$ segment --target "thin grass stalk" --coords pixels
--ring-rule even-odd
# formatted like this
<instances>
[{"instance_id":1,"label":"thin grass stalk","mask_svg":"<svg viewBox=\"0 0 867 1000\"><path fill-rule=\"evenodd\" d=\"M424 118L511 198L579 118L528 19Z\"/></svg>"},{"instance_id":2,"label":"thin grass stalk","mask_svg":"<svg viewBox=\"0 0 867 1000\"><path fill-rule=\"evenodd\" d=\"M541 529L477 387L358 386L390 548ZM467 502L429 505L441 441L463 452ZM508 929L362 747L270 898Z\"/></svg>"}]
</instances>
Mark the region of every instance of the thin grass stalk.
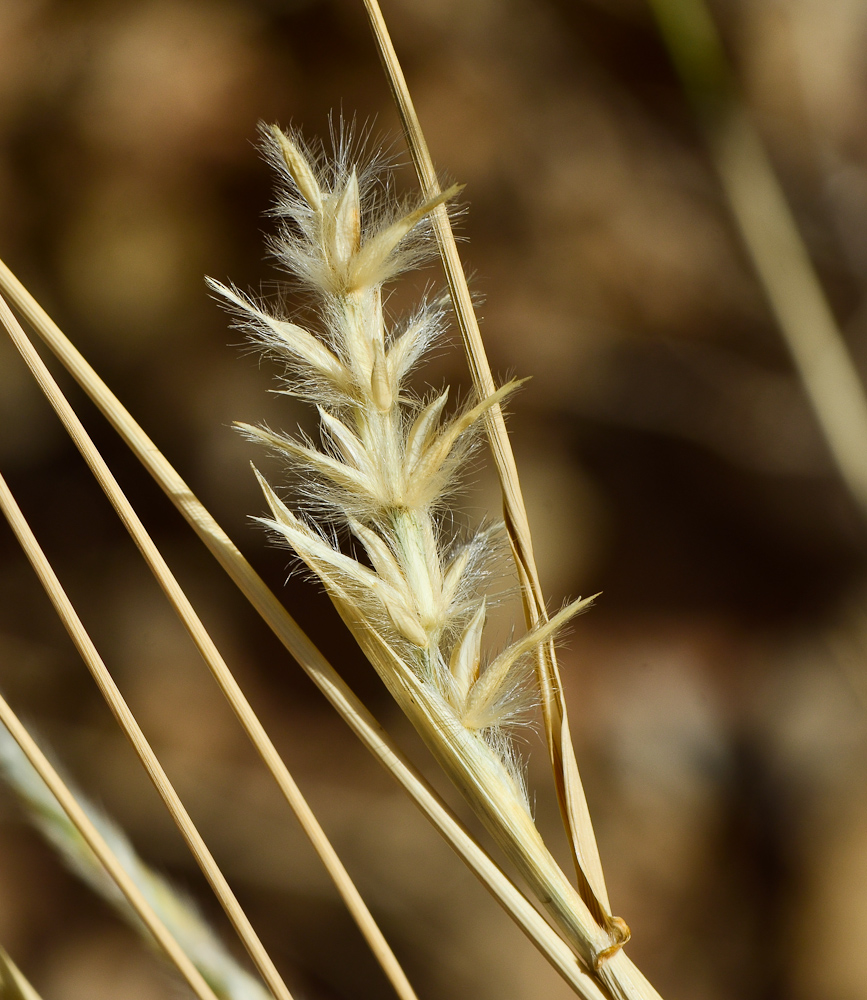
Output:
<instances>
[{"instance_id":1,"label":"thin grass stalk","mask_svg":"<svg viewBox=\"0 0 867 1000\"><path fill-rule=\"evenodd\" d=\"M273 978L272 964L233 892L187 811L92 641L2 475L0 475L0 509L8 522L61 620L119 725L135 751L187 845L256 965L269 973L262 978Z\"/></svg>"},{"instance_id":2,"label":"thin grass stalk","mask_svg":"<svg viewBox=\"0 0 867 1000\"><path fill-rule=\"evenodd\" d=\"M293 619L136 421L10 270L0 260L0 288L6 293L126 442L256 610L370 752L399 783L434 826L574 991L585 1000L605 1000L600 988L579 966L572 951L470 836Z\"/></svg>"},{"instance_id":3,"label":"thin grass stalk","mask_svg":"<svg viewBox=\"0 0 867 1000\"><path fill-rule=\"evenodd\" d=\"M67 782L67 788L100 833L131 879L138 887L192 963L222 1000L268 1000L272 995L261 982L238 964L186 894L144 862L122 830L80 792L72 782ZM9 788L13 790L34 826L57 851L69 868L102 897L139 933L149 934L99 860L70 821L59 802L31 765L7 729L0 725L0 772Z\"/></svg>"},{"instance_id":4,"label":"thin grass stalk","mask_svg":"<svg viewBox=\"0 0 867 1000\"><path fill-rule=\"evenodd\" d=\"M0 504L72 638L92 673L118 722L132 744L253 962L277 1000L292 1000L291 994L182 804L78 618L4 481L0 477ZM79 449L175 607L192 633L204 655L220 657L211 640L95 446L4 300L0 297L0 320Z\"/></svg>"},{"instance_id":5,"label":"thin grass stalk","mask_svg":"<svg viewBox=\"0 0 867 1000\"><path fill-rule=\"evenodd\" d=\"M867 394L827 299L763 141L745 107L712 16L703 0L649 0L663 39L700 124L734 220L783 337L818 424L839 473L862 513L867 518Z\"/></svg>"},{"instance_id":6,"label":"thin grass stalk","mask_svg":"<svg viewBox=\"0 0 867 1000\"><path fill-rule=\"evenodd\" d=\"M35 742L8 703L0 695L0 722L7 729L42 780L57 800L69 819L105 868L135 912L153 936L168 958L177 968L199 1000L219 1000L132 879L56 771Z\"/></svg>"},{"instance_id":7,"label":"thin grass stalk","mask_svg":"<svg viewBox=\"0 0 867 1000\"><path fill-rule=\"evenodd\" d=\"M540 647L537 659L537 676L545 735L560 809L573 857L580 893L597 921L612 937L611 949L615 950L629 940L629 928L622 919L612 916L599 853L574 752L554 646L549 642ZM528 628L548 619L535 561L529 525L517 470L501 407L495 404L488 412L485 425L502 489L504 518L519 578ZM483 400L496 390L447 211L442 205L430 214L476 391ZM364 0L375 41L394 99L425 200L441 192L435 169L408 87L377 0Z\"/></svg>"},{"instance_id":8,"label":"thin grass stalk","mask_svg":"<svg viewBox=\"0 0 867 1000\"><path fill-rule=\"evenodd\" d=\"M0 948L0 1000L42 1000L42 999L4 949Z\"/></svg>"}]
</instances>

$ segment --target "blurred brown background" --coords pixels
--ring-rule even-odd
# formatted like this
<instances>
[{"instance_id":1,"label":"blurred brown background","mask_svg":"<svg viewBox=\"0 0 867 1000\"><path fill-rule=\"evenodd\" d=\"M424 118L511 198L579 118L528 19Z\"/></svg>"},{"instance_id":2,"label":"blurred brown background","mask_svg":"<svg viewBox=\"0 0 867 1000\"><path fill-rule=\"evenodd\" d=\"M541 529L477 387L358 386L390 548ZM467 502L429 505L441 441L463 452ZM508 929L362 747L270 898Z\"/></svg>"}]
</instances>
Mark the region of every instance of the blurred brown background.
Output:
<instances>
[{"instance_id":1,"label":"blurred brown background","mask_svg":"<svg viewBox=\"0 0 867 1000\"><path fill-rule=\"evenodd\" d=\"M534 376L513 404L511 424L551 606L570 596L604 590L596 608L577 622L562 657L577 746L615 908L634 929L630 953L666 998L689 1000L853 1000L867 995L867 715L867 524L840 485L742 249L680 87L642 0L390 0L385 8L438 167L467 185L461 232L495 372ZM235 418L291 428L305 416L295 404L269 394L272 372L244 350L202 283L203 274L266 290L278 275L262 255L271 180L254 147L257 120L302 125L308 135L326 135L331 108L397 138L398 126L359 3L228 0L6 1L0 6L0 253L41 300L275 587L283 588L289 562L247 518L263 508L247 464L262 457L230 429ZM302 998L384 998L391 995L291 818L121 529L8 345L0 343L0 463L89 628L290 984ZM561 998L567 990L368 757L242 601L92 408L70 392L266 722L424 997ZM867 5L861 0L718 0L712 9L856 361L867 356ZM6 530L0 532L0 687L40 730L81 785L124 825L145 856L189 888L222 926L200 878ZM155 1000L178 994L159 962L52 857L5 794L0 799L0 939L48 1000ZM443 786L315 588L293 578L283 592L291 610L438 785ZM527 746L540 823L557 836L542 747L534 735ZM462 352L455 341L424 370L423 380L468 385ZM480 467L465 500L473 518L497 507L489 477ZM431 268L394 296L396 311L439 274Z\"/></svg>"}]
</instances>

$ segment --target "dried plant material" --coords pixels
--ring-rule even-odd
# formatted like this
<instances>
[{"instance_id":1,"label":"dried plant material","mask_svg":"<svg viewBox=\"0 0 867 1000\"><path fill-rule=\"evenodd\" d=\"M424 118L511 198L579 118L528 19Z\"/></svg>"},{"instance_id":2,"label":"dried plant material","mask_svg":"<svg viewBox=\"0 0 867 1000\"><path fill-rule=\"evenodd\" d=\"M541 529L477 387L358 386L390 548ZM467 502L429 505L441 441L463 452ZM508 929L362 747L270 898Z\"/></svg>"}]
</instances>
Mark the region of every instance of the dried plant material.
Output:
<instances>
[{"instance_id":1,"label":"dried plant material","mask_svg":"<svg viewBox=\"0 0 867 1000\"><path fill-rule=\"evenodd\" d=\"M96 857L139 918L200 1000L220 1000L214 992L140 888L127 872L117 855L82 807L5 700L0 695L0 732L6 731L48 792L59 805L64 815Z\"/></svg>"},{"instance_id":2,"label":"dried plant material","mask_svg":"<svg viewBox=\"0 0 867 1000\"><path fill-rule=\"evenodd\" d=\"M118 860L126 874L171 933L181 948L221 1000L266 1000L272 995L238 965L186 895L144 863L120 828L84 797L70 783L66 785L90 821ZM138 916L49 787L36 771L7 729L0 725L0 770L46 838L55 846L70 868L106 899L137 929L148 933ZM20 1000L31 1000L36 994L24 991ZM0 973L3 969L4 953L0 952ZM0 999L6 997L0 985Z\"/></svg>"},{"instance_id":3,"label":"dried plant material","mask_svg":"<svg viewBox=\"0 0 867 1000\"><path fill-rule=\"evenodd\" d=\"M426 254L424 222L443 198L434 197L396 219L378 194L390 187L367 165L349 162L345 140L335 161L326 162L298 137L270 128L264 131L269 160L282 156L283 186L275 213L286 220L272 244L280 264L313 295L323 329L318 337L342 367L342 375L325 381L317 361L307 364L295 346L284 347L272 331L291 322L212 280L212 289L225 296L240 323L274 357L284 357L289 375L285 390L317 405L322 445L242 424L243 432L285 456L303 476L299 492L303 513L295 513L259 475L271 516L259 519L284 540L321 583L388 689L543 904L588 970L598 972L612 963L628 933L621 921L592 912L553 859L533 823L511 729L534 703L536 691L528 661L549 643L555 631L590 602L581 599L484 664L481 639L490 570L483 560L455 558L461 548L479 550L479 543L456 538L446 503L486 414L517 386L512 382L448 417L445 391L431 400L417 398L384 361L397 337L382 314L383 283ZM438 309L427 323L423 307L408 327L425 347L442 322ZM361 543L372 568L339 546L339 533L352 534ZM629 995L621 970L625 959L609 969L615 996ZM315 177L319 208L305 200L308 173ZM424 348L411 344L406 351L420 357Z\"/></svg>"},{"instance_id":4,"label":"dried plant material","mask_svg":"<svg viewBox=\"0 0 867 1000\"><path fill-rule=\"evenodd\" d=\"M484 587L466 585L478 575L484 546L481 536L461 546L439 536L438 510L472 443L472 432L489 420L485 411L499 403L491 385L463 415L452 415L445 394L410 411L400 394L401 379L431 333L433 323L424 313L411 334L390 329L387 336L357 345L355 366L329 343L314 351L316 339L300 327L277 319L274 323L296 357L317 353L312 375L349 397L348 411L361 404L366 411L389 419L397 409L408 413L413 425L399 428L405 436L402 484L380 473L388 466L369 462L369 443L339 407L320 407L324 448L321 454L307 441L275 441L307 464L311 489L331 478L334 489L309 498L328 518L341 506L353 548L346 552L315 528L310 518L269 491L271 518L298 549L308 547L307 559L327 582L335 602L356 632L365 630L371 658L410 689L419 682L435 689L470 736L483 742L521 797L521 772L509 745L510 728L532 701L531 655L537 655L549 744L562 735L551 722L559 690L544 608L534 576L528 542L512 510L508 517L513 543L527 548L519 560L530 579L528 614L533 626L529 636L498 656L485 648L484 636L489 597ZM319 279L331 279L330 292L347 300L391 278L414 258L413 235L431 211L441 215L442 201L450 192L430 191L420 205L394 211L372 234L363 228L364 178L353 166L341 185L334 185L296 144L279 140L273 157L281 157L313 215L325 221L320 236L327 268L320 268ZM582 884L581 893L593 917L614 943L586 950L594 969L605 966L624 938L609 932L617 926L609 916L601 871L592 859L578 866L596 885L595 891ZM354 317L361 328L384 327L381 297ZM370 505L385 513L408 506L407 516L385 533ZM577 777L566 779L568 762L559 769L558 785L576 795ZM439 722L450 717L435 703L425 709ZM195 518L200 513L185 494L181 502ZM322 263L313 254L304 263L314 269ZM488 807L492 815L504 812L497 803ZM561 620L578 610L580 604L563 612ZM571 752L568 738L557 753ZM470 797L478 791L469 780ZM358 596L371 599L366 608Z\"/></svg>"},{"instance_id":5,"label":"dried plant material","mask_svg":"<svg viewBox=\"0 0 867 1000\"><path fill-rule=\"evenodd\" d=\"M136 752L188 846L248 951L265 978L279 984L281 980L233 892L179 797L94 645L4 480L0 475L0 510L8 521L64 624L119 724ZM18 776L17 791L30 799L41 815L45 812L40 795L51 796L46 786L33 796L26 796L30 772L17 766L7 747L4 757L8 776ZM291 1000L284 986L282 994ZM56 842L63 846L62 838Z\"/></svg>"},{"instance_id":6,"label":"dried plant material","mask_svg":"<svg viewBox=\"0 0 867 1000\"><path fill-rule=\"evenodd\" d=\"M0 298L0 319L64 423L182 621L256 749L271 772L399 996L406 1000L414 1000L415 995L407 978L327 837L194 609L86 431L2 298ZM275 996L291 1000L291 995L276 968L191 823L137 725L71 608L64 606L65 596L43 556L40 565L56 605L111 705L192 850L262 976ZM3 483L4 512L14 521L28 553L41 557L40 551Z\"/></svg>"},{"instance_id":7,"label":"dried plant material","mask_svg":"<svg viewBox=\"0 0 867 1000\"><path fill-rule=\"evenodd\" d=\"M40 996L27 980L6 952L0 947L0 1000L41 1000Z\"/></svg>"},{"instance_id":8,"label":"dried plant material","mask_svg":"<svg viewBox=\"0 0 867 1000\"><path fill-rule=\"evenodd\" d=\"M704 130L709 149L734 220L780 330L817 421L841 478L867 517L867 393L829 303L763 141L742 101L713 18L704 0L650 0L660 31Z\"/></svg>"},{"instance_id":9,"label":"dried plant material","mask_svg":"<svg viewBox=\"0 0 867 1000\"><path fill-rule=\"evenodd\" d=\"M12 300L125 441L234 582L368 750L408 794L417 806L578 996L590 1000L605 1000L600 988L576 963L574 954L448 810L351 689L308 638L143 429L8 267L0 260L0 288ZM446 572L445 586L460 579L468 562L475 558L472 546L466 546L455 556ZM412 363L412 354L404 349L399 356L403 370ZM279 756L268 760L269 766L279 782ZM403 337L413 334L415 324L411 321ZM400 340L392 349L400 349Z\"/></svg>"}]
</instances>

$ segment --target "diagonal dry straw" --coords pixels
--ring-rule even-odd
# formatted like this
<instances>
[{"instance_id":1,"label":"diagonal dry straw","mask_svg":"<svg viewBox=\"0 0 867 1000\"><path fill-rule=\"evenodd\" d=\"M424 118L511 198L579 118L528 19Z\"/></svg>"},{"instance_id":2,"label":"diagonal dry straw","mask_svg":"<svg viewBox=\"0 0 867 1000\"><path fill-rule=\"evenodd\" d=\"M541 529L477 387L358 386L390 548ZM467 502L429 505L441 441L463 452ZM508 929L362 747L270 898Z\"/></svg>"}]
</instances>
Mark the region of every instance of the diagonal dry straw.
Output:
<instances>
[{"instance_id":1,"label":"diagonal dry straw","mask_svg":"<svg viewBox=\"0 0 867 1000\"><path fill-rule=\"evenodd\" d=\"M154 910L65 784L6 701L0 695L0 722L9 732L83 838L167 956L185 979L199 1000L217 1000L217 997ZM2 968L4 975L12 976L12 972ZM30 999L25 991L24 998Z\"/></svg>"},{"instance_id":2,"label":"diagonal dry straw","mask_svg":"<svg viewBox=\"0 0 867 1000\"><path fill-rule=\"evenodd\" d=\"M368 750L411 797L416 805L578 996L590 1000L608 1000L597 984L581 969L572 951L447 809L350 688L301 629L146 433L8 267L0 260L0 289L14 304L109 421L255 609ZM269 767L283 764L268 760Z\"/></svg>"},{"instance_id":3,"label":"diagonal dry straw","mask_svg":"<svg viewBox=\"0 0 867 1000\"><path fill-rule=\"evenodd\" d=\"M277 1000L293 1000L289 991L185 809L85 630L3 479L0 476L0 506L100 689L122 729L127 736L258 970ZM86 460L182 618L195 614L104 461L3 299L0 299L0 320ZM205 643L197 633L195 637L205 658L219 656L200 622L196 619L188 623L208 638ZM175 598L178 591L182 600Z\"/></svg>"},{"instance_id":4,"label":"diagonal dry straw","mask_svg":"<svg viewBox=\"0 0 867 1000\"><path fill-rule=\"evenodd\" d=\"M18 968L4 949L0 948L0 1000L43 1000Z\"/></svg>"},{"instance_id":5,"label":"diagonal dry straw","mask_svg":"<svg viewBox=\"0 0 867 1000\"><path fill-rule=\"evenodd\" d=\"M0 509L7 520L62 622L92 675L116 720L138 756L202 871L266 982L275 982L274 996L291 999L244 912L170 781L98 652L4 479L0 474Z\"/></svg>"},{"instance_id":6,"label":"diagonal dry straw","mask_svg":"<svg viewBox=\"0 0 867 1000\"><path fill-rule=\"evenodd\" d=\"M867 517L867 395L832 312L762 140L746 110L715 25L703 0L649 0L665 43L699 121L735 221L793 361L821 431L846 486Z\"/></svg>"},{"instance_id":7,"label":"diagonal dry straw","mask_svg":"<svg viewBox=\"0 0 867 1000\"><path fill-rule=\"evenodd\" d=\"M551 642L540 649L537 672L544 728L560 808L572 850L580 894L599 923L613 936L615 950L629 939L629 929L620 918L612 917L599 854L575 757L555 652ZM503 493L504 518L519 577L528 627L548 618L535 563L529 526L514 457L501 408L497 405L488 410L487 431ZM442 206L430 213L456 315L464 341L475 388L482 399L494 394L495 386L446 208ZM435 197L441 191L433 163L399 62L377 0L364 0L381 60L384 67L425 200Z\"/></svg>"}]
</instances>

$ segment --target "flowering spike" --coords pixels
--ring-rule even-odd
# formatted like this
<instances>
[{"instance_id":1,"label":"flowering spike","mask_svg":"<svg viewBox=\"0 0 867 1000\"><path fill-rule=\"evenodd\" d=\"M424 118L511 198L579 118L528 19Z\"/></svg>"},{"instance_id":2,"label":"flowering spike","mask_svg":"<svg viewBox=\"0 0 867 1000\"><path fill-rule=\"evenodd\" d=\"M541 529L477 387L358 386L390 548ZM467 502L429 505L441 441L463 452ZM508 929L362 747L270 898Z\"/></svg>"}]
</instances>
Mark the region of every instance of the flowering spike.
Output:
<instances>
[{"instance_id":1,"label":"flowering spike","mask_svg":"<svg viewBox=\"0 0 867 1000\"><path fill-rule=\"evenodd\" d=\"M328 413L323 407L317 406L322 426L337 447L343 461L358 470L369 472L370 466L364 446L357 436L336 417Z\"/></svg>"},{"instance_id":2,"label":"flowering spike","mask_svg":"<svg viewBox=\"0 0 867 1000\"><path fill-rule=\"evenodd\" d=\"M447 387L442 393L423 409L414 422L407 437L406 451L407 463L411 469L416 467L425 449L427 448L448 398L449 390Z\"/></svg>"},{"instance_id":3,"label":"flowering spike","mask_svg":"<svg viewBox=\"0 0 867 1000\"><path fill-rule=\"evenodd\" d=\"M400 566L387 544L373 531L365 527L353 518L349 522L350 528L364 546L378 575L396 588L406 587L406 581Z\"/></svg>"},{"instance_id":4,"label":"flowering spike","mask_svg":"<svg viewBox=\"0 0 867 1000\"><path fill-rule=\"evenodd\" d=\"M444 464L459 437L472 427L492 406L498 403L517 388L524 380L512 380L463 414L455 418L429 446L414 464L413 471L421 480L434 476Z\"/></svg>"},{"instance_id":5,"label":"flowering spike","mask_svg":"<svg viewBox=\"0 0 867 1000\"><path fill-rule=\"evenodd\" d=\"M272 517L260 519L281 537L325 587L340 614L391 693L545 905L587 969L606 961L616 941L608 922L599 923L549 853L534 825L509 727L534 698L526 665L528 655L590 601L578 601L512 644L482 670L487 599L481 586L489 576L492 528L484 528L462 546L455 545L455 518L445 505L446 492L458 476L483 417L521 384L515 380L447 418L448 388L424 401L406 385L407 372L443 328L443 304L425 302L400 333L383 316L383 284L432 252L429 228L419 223L461 190L457 185L408 210L385 204L390 190L368 167L351 164L344 147L335 162L320 169L299 142L272 129L269 154L294 182L281 196L276 213L287 220L273 244L281 264L312 292L325 331L316 337L287 318L273 316L235 291L217 288L271 352L283 358L292 377L285 390L314 403L319 411L322 446L241 424L242 432L288 457L304 471L301 501L308 503L304 519L294 514L260 475ZM349 530L365 549L358 559L340 550L336 540Z\"/></svg>"},{"instance_id":6,"label":"flowering spike","mask_svg":"<svg viewBox=\"0 0 867 1000\"><path fill-rule=\"evenodd\" d=\"M329 348L303 328L293 323L273 317L234 289L212 279L208 279L209 286L235 309L242 320L242 325L252 331L256 339L271 352L280 356L283 361L294 368L306 366L310 371L332 385L339 393L350 393L352 384L346 369Z\"/></svg>"},{"instance_id":7,"label":"flowering spike","mask_svg":"<svg viewBox=\"0 0 867 1000\"><path fill-rule=\"evenodd\" d=\"M331 481L334 485L350 491L369 491L369 482L363 474L345 463L331 457L311 447L299 444L290 438L237 421L234 425L251 439L257 440L286 455L308 466L315 472Z\"/></svg>"}]
</instances>

